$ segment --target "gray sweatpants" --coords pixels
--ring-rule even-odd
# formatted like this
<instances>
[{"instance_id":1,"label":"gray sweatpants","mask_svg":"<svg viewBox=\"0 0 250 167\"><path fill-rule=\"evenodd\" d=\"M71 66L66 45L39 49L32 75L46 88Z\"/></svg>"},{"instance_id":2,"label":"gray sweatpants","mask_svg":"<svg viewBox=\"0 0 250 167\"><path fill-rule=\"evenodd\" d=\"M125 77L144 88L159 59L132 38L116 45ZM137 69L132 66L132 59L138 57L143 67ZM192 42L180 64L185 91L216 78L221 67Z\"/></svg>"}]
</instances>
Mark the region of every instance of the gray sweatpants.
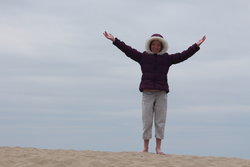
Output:
<instances>
[{"instance_id":1,"label":"gray sweatpants","mask_svg":"<svg viewBox=\"0 0 250 167\"><path fill-rule=\"evenodd\" d=\"M166 119L167 109L167 93L164 91L155 92L143 92L142 95L142 111L143 131L143 139L146 140L151 139L152 137L152 129L153 123L154 121L155 129L155 137L158 139L163 139L164 137L164 131Z\"/></svg>"}]
</instances>

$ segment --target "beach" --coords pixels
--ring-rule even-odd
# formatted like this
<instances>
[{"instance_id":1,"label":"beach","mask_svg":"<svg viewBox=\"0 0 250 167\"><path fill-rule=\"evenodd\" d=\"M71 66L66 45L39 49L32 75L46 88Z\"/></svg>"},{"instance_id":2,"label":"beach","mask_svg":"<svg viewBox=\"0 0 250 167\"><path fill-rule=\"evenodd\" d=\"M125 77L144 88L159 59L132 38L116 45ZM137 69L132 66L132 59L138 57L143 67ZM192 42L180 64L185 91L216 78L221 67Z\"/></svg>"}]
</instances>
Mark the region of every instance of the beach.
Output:
<instances>
[{"instance_id":1,"label":"beach","mask_svg":"<svg viewBox=\"0 0 250 167\"><path fill-rule=\"evenodd\" d=\"M169 167L250 167L250 160L235 158L204 156L176 155L169 154L165 155L159 155L152 153L128 152L110 152L94 151L86 150L82 151L72 150L58 150L42 149L34 148L12 147L0 147L0 167L126 167Z\"/></svg>"}]
</instances>

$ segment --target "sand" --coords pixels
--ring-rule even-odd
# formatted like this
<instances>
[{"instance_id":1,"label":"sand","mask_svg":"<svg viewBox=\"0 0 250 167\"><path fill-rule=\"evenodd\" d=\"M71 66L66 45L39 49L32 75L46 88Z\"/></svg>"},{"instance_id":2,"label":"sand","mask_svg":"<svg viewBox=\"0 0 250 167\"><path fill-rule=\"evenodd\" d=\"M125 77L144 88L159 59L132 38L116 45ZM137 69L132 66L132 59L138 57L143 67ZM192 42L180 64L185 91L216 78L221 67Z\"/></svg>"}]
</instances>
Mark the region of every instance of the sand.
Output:
<instances>
[{"instance_id":1,"label":"sand","mask_svg":"<svg viewBox=\"0 0 250 167\"><path fill-rule=\"evenodd\" d=\"M40 149L32 148L10 147L0 147L0 167L250 167L250 160L235 158L213 157L204 157L184 155L157 155L152 153L122 152L110 152L88 151L62 150L56 150Z\"/></svg>"}]
</instances>

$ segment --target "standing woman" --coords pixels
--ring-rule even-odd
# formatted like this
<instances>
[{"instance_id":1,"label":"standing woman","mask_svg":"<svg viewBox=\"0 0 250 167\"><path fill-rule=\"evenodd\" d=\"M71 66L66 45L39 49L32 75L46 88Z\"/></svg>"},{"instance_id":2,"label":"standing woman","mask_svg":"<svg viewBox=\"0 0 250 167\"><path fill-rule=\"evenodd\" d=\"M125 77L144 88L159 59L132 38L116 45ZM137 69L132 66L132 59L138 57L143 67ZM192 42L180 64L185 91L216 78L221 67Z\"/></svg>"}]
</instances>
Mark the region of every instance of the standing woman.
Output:
<instances>
[{"instance_id":1,"label":"standing woman","mask_svg":"<svg viewBox=\"0 0 250 167\"><path fill-rule=\"evenodd\" d=\"M152 127L154 122L155 127L156 149L156 154L165 154L161 150L161 142L164 137L164 131L166 119L167 107L167 94L169 91L167 76L170 66L184 61L196 53L200 48L199 46L206 40L206 36L204 36L197 42L182 52L173 54L167 54L168 44L161 34L154 34L146 41L145 48L146 49L144 52L140 52L121 41L105 31L103 34L106 38L112 41L114 45L127 55L129 57L140 64L142 75L140 84L139 89L142 93L142 110L143 132L144 147L142 152L148 152L149 141L152 137Z\"/></svg>"}]
</instances>

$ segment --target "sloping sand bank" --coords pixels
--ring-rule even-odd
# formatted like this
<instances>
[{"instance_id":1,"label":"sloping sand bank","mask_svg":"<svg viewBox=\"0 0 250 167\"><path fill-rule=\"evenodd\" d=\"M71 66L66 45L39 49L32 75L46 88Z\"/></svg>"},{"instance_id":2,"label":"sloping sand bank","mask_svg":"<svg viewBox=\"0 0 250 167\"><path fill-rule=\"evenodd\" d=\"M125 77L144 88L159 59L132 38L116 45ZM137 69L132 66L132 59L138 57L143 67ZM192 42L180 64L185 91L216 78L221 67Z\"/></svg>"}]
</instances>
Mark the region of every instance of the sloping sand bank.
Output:
<instances>
[{"instance_id":1,"label":"sloping sand bank","mask_svg":"<svg viewBox=\"0 0 250 167\"><path fill-rule=\"evenodd\" d=\"M123 152L108 152L86 151L64 150L55 150L41 149L31 148L9 147L0 147L0 167L250 167L250 160L246 160L237 158L209 157L204 157L181 155L158 155L150 153Z\"/></svg>"}]
</instances>

